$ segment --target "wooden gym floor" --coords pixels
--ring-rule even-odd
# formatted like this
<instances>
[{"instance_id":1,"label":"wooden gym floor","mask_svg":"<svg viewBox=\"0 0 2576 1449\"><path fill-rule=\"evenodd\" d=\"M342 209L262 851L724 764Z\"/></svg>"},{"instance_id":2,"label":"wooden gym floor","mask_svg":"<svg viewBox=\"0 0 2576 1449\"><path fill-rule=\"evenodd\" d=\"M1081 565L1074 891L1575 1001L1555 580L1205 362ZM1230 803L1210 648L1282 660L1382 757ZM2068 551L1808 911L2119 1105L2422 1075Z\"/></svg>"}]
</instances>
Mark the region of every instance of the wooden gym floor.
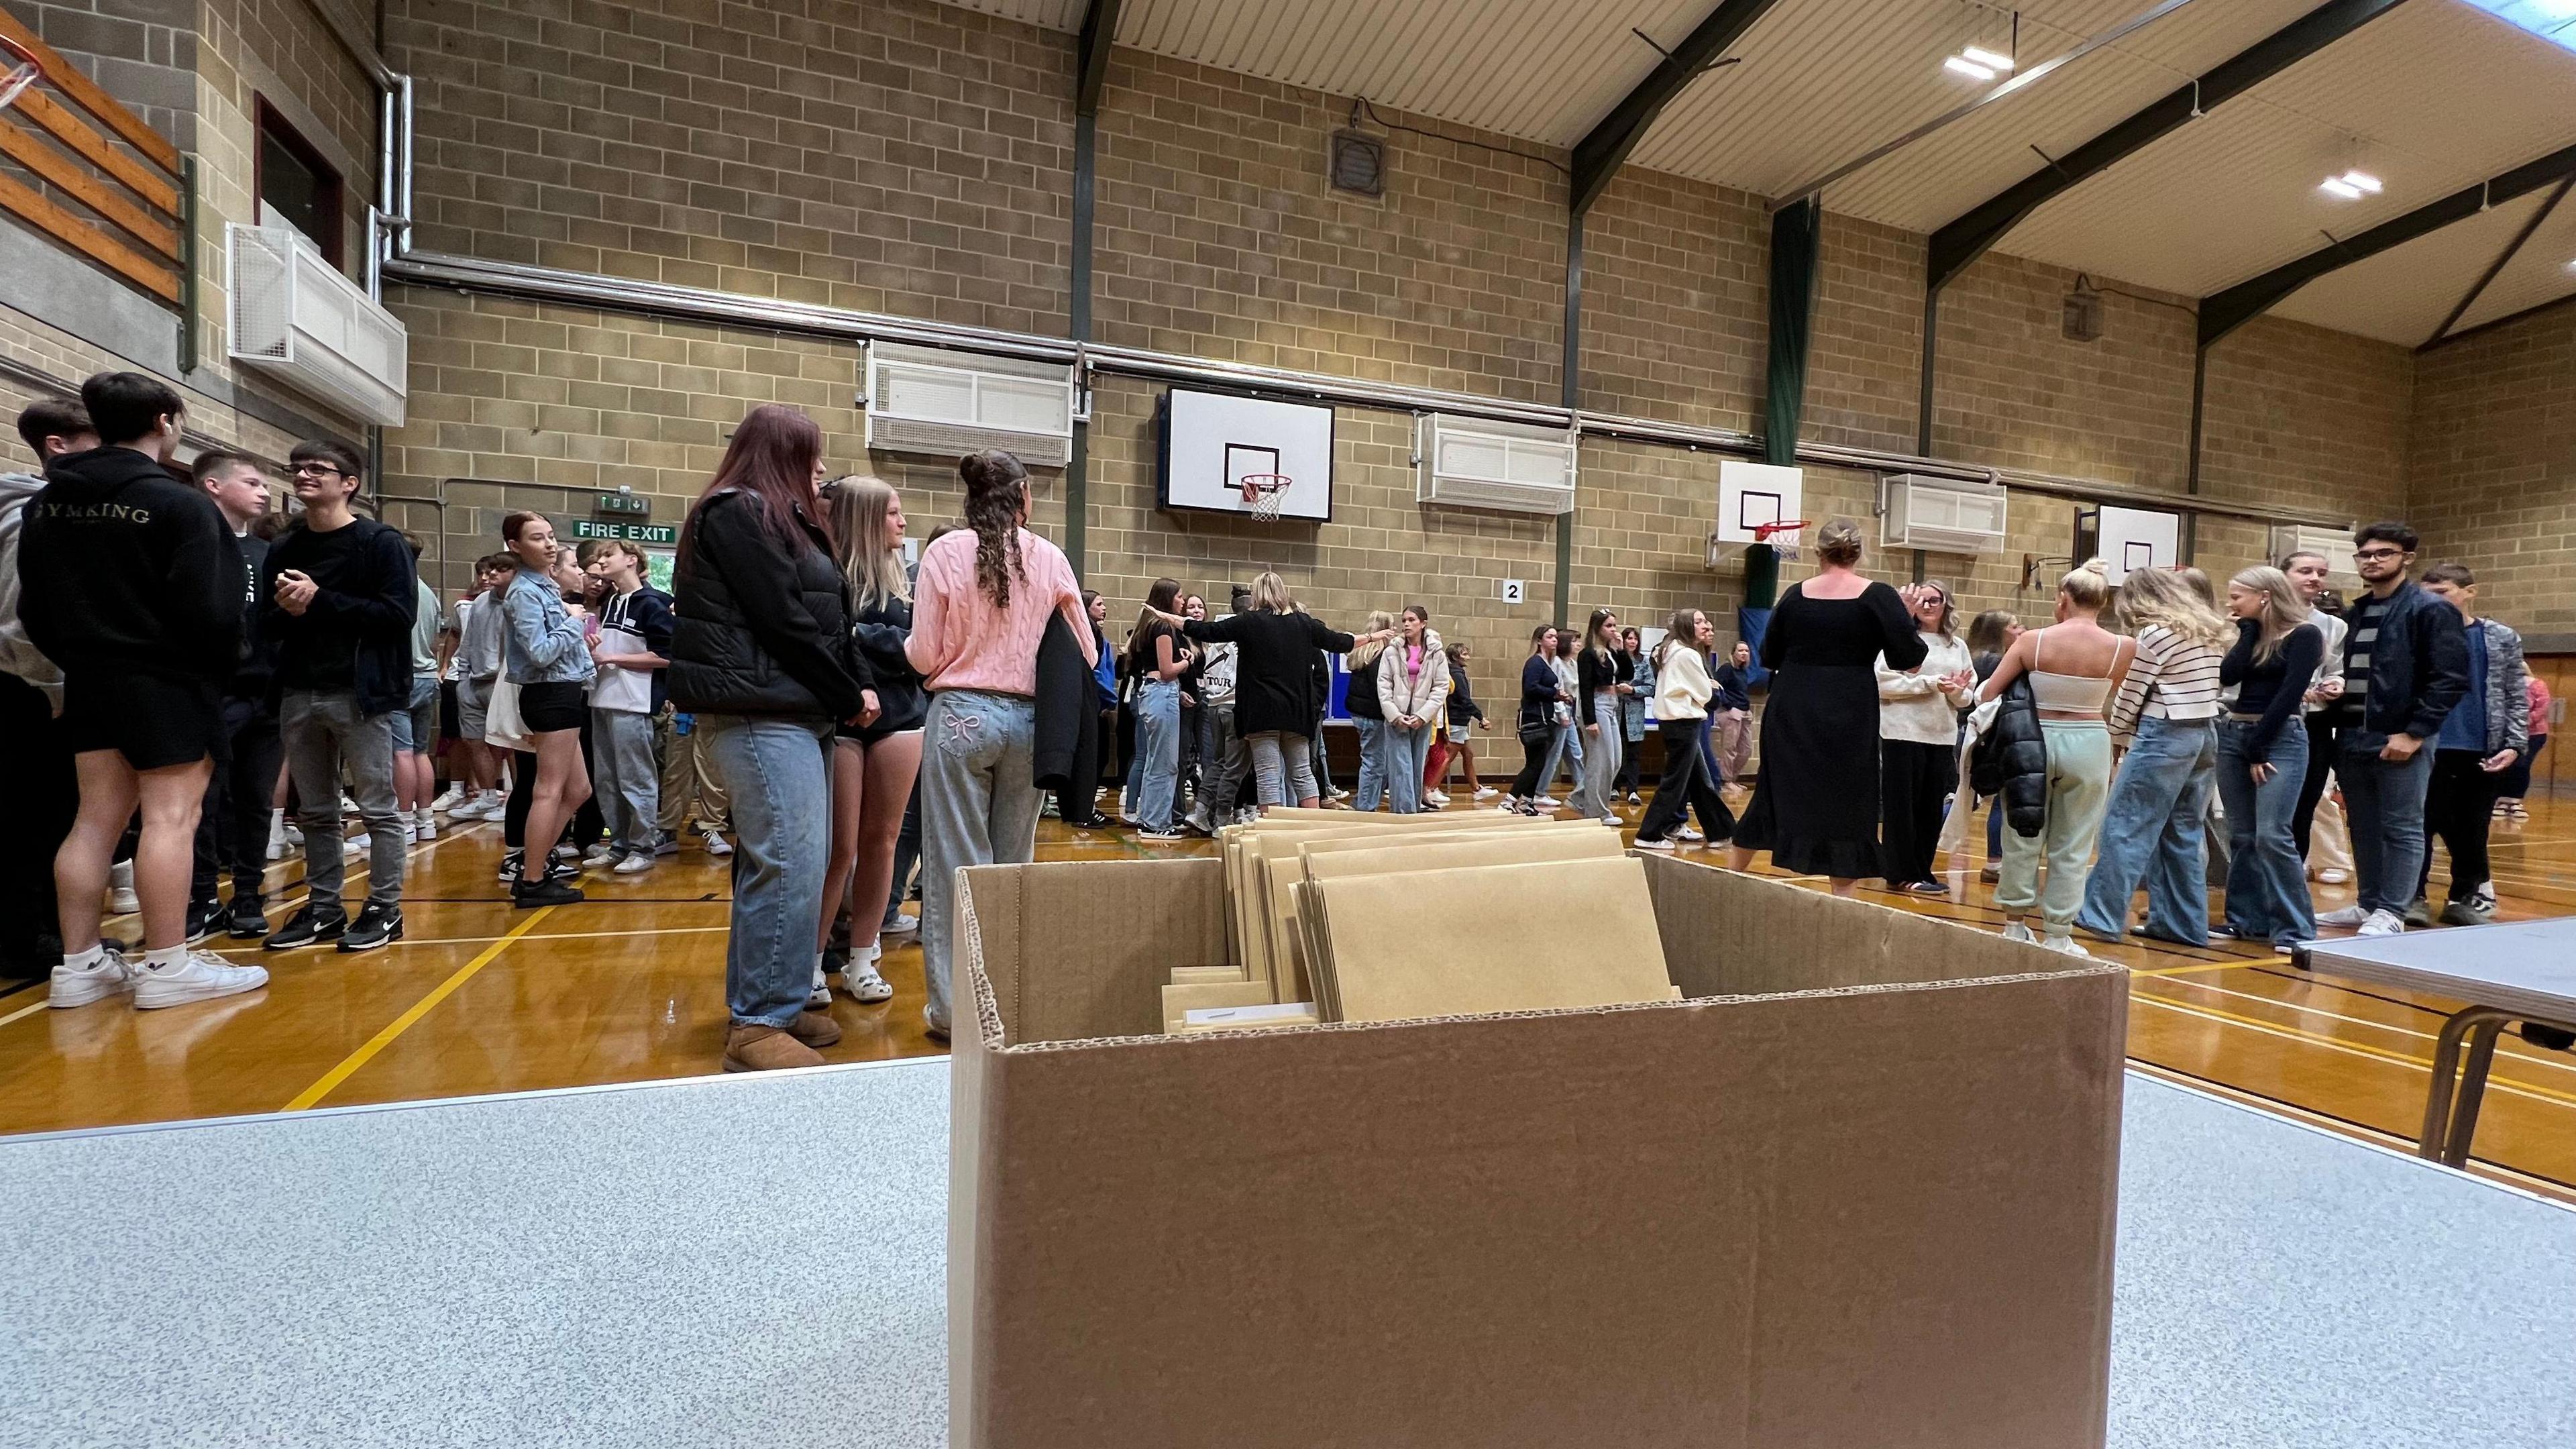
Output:
<instances>
[{"instance_id":1,"label":"wooden gym floor","mask_svg":"<svg viewBox=\"0 0 2576 1449\"><path fill-rule=\"evenodd\" d=\"M24 1132L686 1076L714 1070L722 1050L726 866L691 847L640 878L591 875L582 905L514 913L496 879L499 826L478 823L412 850L406 940L377 953L228 951L272 970L266 991L146 1014L116 1003L52 1012L40 981L0 992L0 1132ZM2267 953L2230 944L2198 951L2143 944L2094 949L2135 969L2130 1055L2169 1074L2384 1143L2410 1145L2421 1116L2435 1034L2452 1003L2300 972ZM2576 1199L2576 1055L2535 1049L2506 1037L2477 1137L2481 1171ZM2535 797L2528 822L2497 822L2494 864L2506 920L2576 912L2576 806ZM883 963L896 999L868 1008L835 996L845 1038L826 1057L847 1062L936 1053L921 1029L920 951L907 942ZM1139 846L1122 833L1072 832L1048 819L1040 835L1043 860L1130 859L1205 851L1208 845ZM1991 893L1972 869L1955 874L1949 901L1864 893L1902 908L1999 929ZM301 902L299 862L272 868L274 919ZM2317 888L2321 908L2347 902L2350 888ZM365 870L352 861L352 897Z\"/></svg>"}]
</instances>

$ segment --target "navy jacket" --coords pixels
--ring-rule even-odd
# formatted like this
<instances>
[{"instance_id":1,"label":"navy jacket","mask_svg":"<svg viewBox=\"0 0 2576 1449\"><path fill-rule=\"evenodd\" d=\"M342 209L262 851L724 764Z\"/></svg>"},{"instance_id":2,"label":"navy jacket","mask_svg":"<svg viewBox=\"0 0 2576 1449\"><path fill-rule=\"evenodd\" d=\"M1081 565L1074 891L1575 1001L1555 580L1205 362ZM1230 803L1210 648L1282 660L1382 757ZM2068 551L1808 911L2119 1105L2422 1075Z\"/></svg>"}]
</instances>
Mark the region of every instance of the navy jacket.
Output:
<instances>
[{"instance_id":1,"label":"navy jacket","mask_svg":"<svg viewBox=\"0 0 2576 1449\"><path fill-rule=\"evenodd\" d=\"M2391 595L2371 649L2371 669L2360 728L2343 736L2345 750L2376 753L2392 734L2405 733L2430 743L2471 684L2465 626L2455 608L2408 581Z\"/></svg>"}]
</instances>

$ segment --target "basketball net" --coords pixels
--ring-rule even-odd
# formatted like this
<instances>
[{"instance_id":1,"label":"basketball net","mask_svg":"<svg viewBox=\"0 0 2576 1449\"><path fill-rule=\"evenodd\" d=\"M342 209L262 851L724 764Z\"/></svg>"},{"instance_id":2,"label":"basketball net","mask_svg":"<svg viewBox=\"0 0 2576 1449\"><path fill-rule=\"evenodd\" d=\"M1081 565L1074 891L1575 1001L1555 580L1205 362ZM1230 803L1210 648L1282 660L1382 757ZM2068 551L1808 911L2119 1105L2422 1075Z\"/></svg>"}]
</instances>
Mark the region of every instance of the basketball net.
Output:
<instances>
[{"instance_id":1,"label":"basketball net","mask_svg":"<svg viewBox=\"0 0 2576 1449\"><path fill-rule=\"evenodd\" d=\"M1799 519L1753 525L1756 541L1751 548L1770 548L1779 560L1796 561L1800 556L1803 530L1807 525L1807 520Z\"/></svg>"},{"instance_id":2,"label":"basketball net","mask_svg":"<svg viewBox=\"0 0 2576 1449\"><path fill-rule=\"evenodd\" d=\"M0 110L7 109L42 76L41 66L33 54L5 36L0 36Z\"/></svg>"},{"instance_id":3,"label":"basketball net","mask_svg":"<svg viewBox=\"0 0 2576 1449\"><path fill-rule=\"evenodd\" d=\"M1282 474L1246 474L1240 480L1239 485L1246 510L1254 520L1264 522L1275 522L1281 515L1287 493L1294 480Z\"/></svg>"}]
</instances>

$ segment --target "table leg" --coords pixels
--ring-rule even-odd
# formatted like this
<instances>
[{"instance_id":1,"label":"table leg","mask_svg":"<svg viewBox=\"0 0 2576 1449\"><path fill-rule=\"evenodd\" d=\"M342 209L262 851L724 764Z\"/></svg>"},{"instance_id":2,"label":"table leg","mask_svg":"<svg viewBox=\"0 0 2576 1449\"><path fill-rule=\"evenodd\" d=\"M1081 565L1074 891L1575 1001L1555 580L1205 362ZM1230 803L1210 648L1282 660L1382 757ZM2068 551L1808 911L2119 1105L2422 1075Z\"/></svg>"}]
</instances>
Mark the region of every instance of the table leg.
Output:
<instances>
[{"instance_id":1,"label":"table leg","mask_svg":"<svg viewBox=\"0 0 2576 1449\"><path fill-rule=\"evenodd\" d=\"M2440 1161L2455 1167L2463 1166L2468 1160L2497 1041L2507 1018L2491 1012L2478 1021L2468 1036L2466 1061L2458 1087L2445 1148Z\"/></svg>"},{"instance_id":2,"label":"table leg","mask_svg":"<svg viewBox=\"0 0 2576 1449\"><path fill-rule=\"evenodd\" d=\"M2419 1156L2441 1162L2447 1146L2455 1081L2462 1042L2483 1011L2472 1006L2448 1018L2440 1032L2433 1061L2426 1113L2419 1143Z\"/></svg>"}]
</instances>

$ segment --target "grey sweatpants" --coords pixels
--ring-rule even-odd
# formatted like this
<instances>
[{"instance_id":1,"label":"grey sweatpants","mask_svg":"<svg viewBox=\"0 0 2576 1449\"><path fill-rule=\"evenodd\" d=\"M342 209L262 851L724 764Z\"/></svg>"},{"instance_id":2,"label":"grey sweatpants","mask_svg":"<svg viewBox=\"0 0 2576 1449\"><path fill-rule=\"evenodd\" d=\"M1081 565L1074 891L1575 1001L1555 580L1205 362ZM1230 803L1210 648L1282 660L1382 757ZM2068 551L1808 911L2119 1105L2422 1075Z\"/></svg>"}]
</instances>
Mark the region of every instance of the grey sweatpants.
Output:
<instances>
[{"instance_id":1,"label":"grey sweatpants","mask_svg":"<svg viewBox=\"0 0 2576 1449\"><path fill-rule=\"evenodd\" d=\"M340 903L344 879L341 780L344 765L371 842L367 904L395 907L401 902L408 840L397 808L393 777L392 713L361 715L354 692L287 691L282 696L280 723L285 755L299 801L298 818L305 837L306 881L312 903L326 907Z\"/></svg>"},{"instance_id":2,"label":"grey sweatpants","mask_svg":"<svg viewBox=\"0 0 2576 1449\"><path fill-rule=\"evenodd\" d=\"M659 839L659 774L654 753L653 717L640 712L594 708L592 712L591 762L594 788L609 835L612 851L619 857L653 854Z\"/></svg>"}]
</instances>

